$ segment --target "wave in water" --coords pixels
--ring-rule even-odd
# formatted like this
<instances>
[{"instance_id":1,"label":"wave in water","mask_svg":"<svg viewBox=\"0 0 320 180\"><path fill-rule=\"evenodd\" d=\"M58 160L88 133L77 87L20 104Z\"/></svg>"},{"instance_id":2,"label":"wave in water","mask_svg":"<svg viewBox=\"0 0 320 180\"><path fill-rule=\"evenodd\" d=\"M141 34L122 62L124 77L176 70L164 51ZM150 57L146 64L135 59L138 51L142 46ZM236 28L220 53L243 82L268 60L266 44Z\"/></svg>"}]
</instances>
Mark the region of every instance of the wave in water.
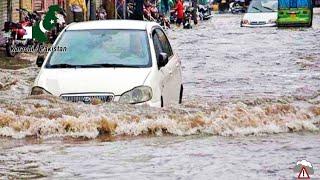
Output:
<instances>
[{"instance_id":1,"label":"wave in water","mask_svg":"<svg viewBox=\"0 0 320 180\"><path fill-rule=\"evenodd\" d=\"M299 132L303 131L316 132L320 131L320 106L316 105L305 106L301 107L292 103L284 103L263 101L257 104L244 102L233 102L217 104L208 104L195 101L191 101L181 106L174 106L161 109L153 108L146 106L135 106L119 104L105 104L91 105L68 103L54 97L48 96L37 96L24 99L19 102L15 101L8 101L0 105L0 136L18 138L22 138L31 136L44 138L57 137L78 137L95 138L101 135L120 136L159 135L177 135L179 136L201 134L228 136L260 135L287 132Z\"/></svg>"}]
</instances>

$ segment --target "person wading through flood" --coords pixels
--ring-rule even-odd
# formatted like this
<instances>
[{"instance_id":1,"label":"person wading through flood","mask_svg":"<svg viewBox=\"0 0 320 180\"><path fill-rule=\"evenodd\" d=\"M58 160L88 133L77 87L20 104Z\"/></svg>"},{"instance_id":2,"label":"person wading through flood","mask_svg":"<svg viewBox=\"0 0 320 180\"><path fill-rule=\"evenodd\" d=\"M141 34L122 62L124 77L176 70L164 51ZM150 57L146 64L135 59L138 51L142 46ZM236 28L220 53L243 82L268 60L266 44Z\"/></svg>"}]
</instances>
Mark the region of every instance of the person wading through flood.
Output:
<instances>
[{"instance_id":1,"label":"person wading through flood","mask_svg":"<svg viewBox=\"0 0 320 180\"><path fill-rule=\"evenodd\" d=\"M176 23L178 27L182 24L180 23L183 23L184 13L184 9L183 5L182 0L177 0L177 1L176 5L175 10L177 13L177 19Z\"/></svg>"},{"instance_id":2,"label":"person wading through flood","mask_svg":"<svg viewBox=\"0 0 320 180\"><path fill-rule=\"evenodd\" d=\"M73 22L80 22L86 20L84 19L85 17L87 12L87 8L85 2L86 4L85 0L69 0L69 6L73 16Z\"/></svg>"}]
</instances>

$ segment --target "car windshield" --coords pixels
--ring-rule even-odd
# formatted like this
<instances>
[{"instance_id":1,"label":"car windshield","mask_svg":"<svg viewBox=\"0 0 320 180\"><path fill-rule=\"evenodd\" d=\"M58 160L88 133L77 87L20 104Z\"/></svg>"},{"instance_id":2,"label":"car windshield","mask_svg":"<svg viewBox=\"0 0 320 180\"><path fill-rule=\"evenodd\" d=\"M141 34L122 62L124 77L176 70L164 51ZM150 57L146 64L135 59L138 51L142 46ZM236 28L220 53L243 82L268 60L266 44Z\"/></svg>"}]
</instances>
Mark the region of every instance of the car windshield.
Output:
<instances>
[{"instance_id":1,"label":"car windshield","mask_svg":"<svg viewBox=\"0 0 320 180\"><path fill-rule=\"evenodd\" d=\"M307 8L312 7L312 1L310 0L279 0L279 8Z\"/></svg>"},{"instance_id":2,"label":"car windshield","mask_svg":"<svg viewBox=\"0 0 320 180\"><path fill-rule=\"evenodd\" d=\"M250 4L248 9L248 13L253 13L270 12L277 12L278 6L278 1L276 0L253 0Z\"/></svg>"},{"instance_id":3,"label":"car windshield","mask_svg":"<svg viewBox=\"0 0 320 180\"><path fill-rule=\"evenodd\" d=\"M56 51L52 52L48 62L46 65L47 68L61 68L84 67L151 67L151 61L147 36L146 31L140 30L70 30L65 32L64 33L56 45L60 47L66 47L66 51L62 52Z\"/></svg>"}]
</instances>

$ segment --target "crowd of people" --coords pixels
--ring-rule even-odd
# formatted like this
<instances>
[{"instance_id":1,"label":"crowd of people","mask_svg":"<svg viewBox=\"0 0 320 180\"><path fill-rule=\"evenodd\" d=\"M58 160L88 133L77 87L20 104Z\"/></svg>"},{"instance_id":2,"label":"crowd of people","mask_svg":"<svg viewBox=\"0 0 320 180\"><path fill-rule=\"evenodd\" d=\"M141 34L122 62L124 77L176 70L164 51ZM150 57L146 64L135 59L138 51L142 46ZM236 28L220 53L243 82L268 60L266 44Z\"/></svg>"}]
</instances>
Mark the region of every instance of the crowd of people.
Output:
<instances>
[{"instance_id":1,"label":"crowd of people","mask_svg":"<svg viewBox=\"0 0 320 180\"><path fill-rule=\"evenodd\" d=\"M95 19L99 20L110 19L110 16L108 16L108 13L112 13L117 14L112 18L123 19L148 20L151 21L165 21L166 18L168 22L173 12L175 15L175 21L179 26L183 21L185 14L184 0L117 0L115 2L116 12L109 12L105 4L100 5L102 6L97 7L95 12L96 16L90 19ZM87 7L88 3L87 0L69 0L69 6L71 21L74 22L78 22L83 21L89 19L87 12L90 7ZM193 0L189 0L192 5L199 1Z\"/></svg>"}]
</instances>

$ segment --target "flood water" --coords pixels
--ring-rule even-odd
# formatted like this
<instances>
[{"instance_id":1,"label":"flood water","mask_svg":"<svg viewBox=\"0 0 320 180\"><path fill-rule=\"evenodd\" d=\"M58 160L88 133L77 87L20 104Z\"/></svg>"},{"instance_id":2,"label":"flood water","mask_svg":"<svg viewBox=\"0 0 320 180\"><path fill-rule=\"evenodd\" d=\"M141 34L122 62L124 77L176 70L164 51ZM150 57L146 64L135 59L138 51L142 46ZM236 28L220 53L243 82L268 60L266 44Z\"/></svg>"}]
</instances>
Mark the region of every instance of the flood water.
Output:
<instances>
[{"instance_id":1,"label":"flood water","mask_svg":"<svg viewBox=\"0 0 320 180\"><path fill-rule=\"evenodd\" d=\"M183 79L185 92L183 105L177 105L160 109L143 106L136 106L116 104L106 104L90 105L69 103L51 96L27 97L38 70L35 66L20 70L0 70L0 179L14 178L83 179L198 179L295 179L296 174L292 171L297 160L307 159L314 167L314 178L320 178L320 14L315 14L312 28L279 29L275 28L240 28L240 15L215 15L210 21L204 22L190 30L176 29L167 32L174 49L180 56L183 66Z\"/></svg>"}]
</instances>

